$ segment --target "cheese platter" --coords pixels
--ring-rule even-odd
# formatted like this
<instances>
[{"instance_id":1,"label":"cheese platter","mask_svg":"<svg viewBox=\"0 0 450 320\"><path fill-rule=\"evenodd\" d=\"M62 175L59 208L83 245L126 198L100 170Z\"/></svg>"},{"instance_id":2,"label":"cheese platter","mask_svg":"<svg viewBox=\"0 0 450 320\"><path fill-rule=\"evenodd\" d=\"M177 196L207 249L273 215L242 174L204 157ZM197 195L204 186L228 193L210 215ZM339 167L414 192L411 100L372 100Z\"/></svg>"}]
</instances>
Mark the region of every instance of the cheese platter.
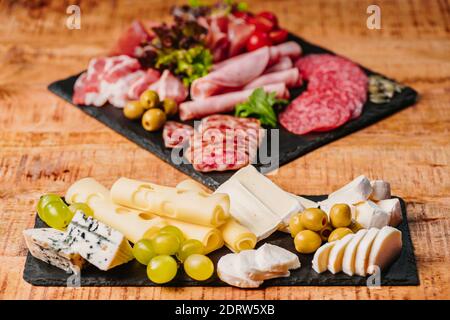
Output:
<instances>
[{"instance_id":1,"label":"cheese platter","mask_svg":"<svg viewBox=\"0 0 450 320\"><path fill-rule=\"evenodd\" d=\"M182 181L175 187L166 187L143 181L120 178L108 189L92 178L84 178L71 185L62 199L55 195L45 195L39 200L35 228L23 231L29 251L24 272L24 279L33 285L46 286L67 286L75 277L79 286L234 286L242 288L257 288L267 286L367 286L377 276L377 285L419 285L413 246L408 227L405 202L400 198L390 196L390 185L387 189L378 188L380 184L361 175L339 190L327 196L296 196L281 189L251 166L241 169L215 192L211 193L193 180ZM174 273L163 281L151 274L151 263L160 256L174 263ZM202 279L185 268L191 256L202 257L209 263L209 272ZM266 191L272 192L272 198L264 198ZM330 203L334 203L328 212L318 208L327 208ZM201 250L196 253L195 244L199 244ZM384 192L383 199L375 200ZM149 253L151 259L142 258ZM353 214L350 207L355 207Z\"/></svg>"}]
</instances>

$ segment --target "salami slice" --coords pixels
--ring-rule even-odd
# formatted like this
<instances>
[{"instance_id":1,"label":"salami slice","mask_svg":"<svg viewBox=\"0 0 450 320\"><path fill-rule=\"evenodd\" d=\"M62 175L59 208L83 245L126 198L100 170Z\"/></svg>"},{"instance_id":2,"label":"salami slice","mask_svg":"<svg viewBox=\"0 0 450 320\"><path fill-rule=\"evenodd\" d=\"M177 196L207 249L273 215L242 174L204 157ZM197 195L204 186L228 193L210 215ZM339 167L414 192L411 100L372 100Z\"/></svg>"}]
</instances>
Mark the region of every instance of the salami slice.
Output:
<instances>
[{"instance_id":1,"label":"salami slice","mask_svg":"<svg viewBox=\"0 0 450 320\"><path fill-rule=\"evenodd\" d=\"M166 148L173 148L180 147L189 142L190 138L194 134L194 129L192 126L173 121L167 121L164 126L163 131L163 138Z\"/></svg>"}]
</instances>

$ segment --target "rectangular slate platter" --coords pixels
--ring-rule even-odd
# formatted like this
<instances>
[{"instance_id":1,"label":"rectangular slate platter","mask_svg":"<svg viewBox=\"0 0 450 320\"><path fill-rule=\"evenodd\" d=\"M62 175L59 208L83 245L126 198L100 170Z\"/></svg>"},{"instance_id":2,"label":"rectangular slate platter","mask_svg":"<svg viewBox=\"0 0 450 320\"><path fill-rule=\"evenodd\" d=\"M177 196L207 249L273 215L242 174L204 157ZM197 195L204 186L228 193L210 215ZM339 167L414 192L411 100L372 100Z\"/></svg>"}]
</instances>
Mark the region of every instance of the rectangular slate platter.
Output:
<instances>
[{"instance_id":1,"label":"rectangular slate platter","mask_svg":"<svg viewBox=\"0 0 450 320\"><path fill-rule=\"evenodd\" d=\"M400 93L396 94L390 102L385 104L374 104L369 101L365 105L361 116L330 132L314 133L300 136L290 133L280 126L279 143L279 166L283 165L303 155L333 141L366 127L415 103L417 98L417 92L408 86ZM144 130L139 122L126 119L122 114L122 110L109 105L103 107L83 106L74 105L78 108L143 148L151 152L174 167L214 190L232 175L234 171L203 173L195 171L190 163L178 165L173 163L170 157L172 150L165 148L161 132L150 133ZM79 74L66 79L57 81L49 85L48 89L72 104L73 86ZM290 33L289 40L295 41L301 45L304 55L315 53L335 53L312 44ZM302 88L291 90L291 97L295 98L305 89L304 85ZM360 66L369 75L377 73ZM255 164L261 170L261 165ZM187 123L192 124L192 121Z\"/></svg>"},{"instance_id":2,"label":"rectangular slate platter","mask_svg":"<svg viewBox=\"0 0 450 320\"><path fill-rule=\"evenodd\" d=\"M273 279L265 281L261 287L282 286L366 286L367 278L356 276L351 277L341 273L333 275L329 272L318 274L310 268L313 255L298 254L302 268L291 271L290 277ZM403 221L398 227L402 234L403 245L401 255L390 267L381 274L381 286L406 286L419 285L419 280L413 246L408 226L405 202L400 197ZM147 279L146 268L135 260L130 262L107 271L101 271L91 265L81 271L80 286L158 286ZM40 286L66 286L69 275L64 271L37 259L28 252L23 275L24 280L33 285ZM197 286L215 287L228 285L220 280L215 273L211 278L203 282L196 281L188 277L180 267L178 273L174 280L164 286L178 287ZM259 242L258 247L265 242L274 244L296 253L291 235L281 232L276 232L266 240ZM228 248L224 247L209 254L215 266L222 256L231 252ZM36 215L35 228L46 227L45 223ZM314 201L324 200L327 196L305 196Z\"/></svg>"}]
</instances>

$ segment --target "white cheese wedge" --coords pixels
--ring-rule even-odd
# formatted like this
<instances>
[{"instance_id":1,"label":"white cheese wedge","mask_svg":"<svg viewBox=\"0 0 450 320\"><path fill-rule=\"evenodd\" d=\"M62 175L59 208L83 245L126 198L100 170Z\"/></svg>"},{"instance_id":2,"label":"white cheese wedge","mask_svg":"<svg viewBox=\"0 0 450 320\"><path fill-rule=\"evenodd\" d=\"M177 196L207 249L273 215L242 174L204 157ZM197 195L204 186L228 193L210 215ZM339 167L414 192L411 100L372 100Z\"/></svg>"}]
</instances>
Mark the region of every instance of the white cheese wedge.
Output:
<instances>
[{"instance_id":1,"label":"white cheese wedge","mask_svg":"<svg viewBox=\"0 0 450 320\"><path fill-rule=\"evenodd\" d=\"M402 247L402 235L401 231L392 227L388 226L381 229L378 233L372 245L371 251L369 257L367 273L370 274L376 273L377 267L381 270L383 270L391 264L400 254Z\"/></svg>"},{"instance_id":2,"label":"white cheese wedge","mask_svg":"<svg viewBox=\"0 0 450 320\"><path fill-rule=\"evenodd\" d=\"M57 267L67 272L71 272L78 273L85 264L85 260L71 247L64 243L64 233L52 228L38 228L36 229L32 229L24 230L23 233L26 244L32 256L40 260Z\"/></svg>"},{"instance_id":3,"label":"white cheese wedge","mask_svg":"<svg viewBox=\"0 0 450 320\"><path fill-rule=\"evenodd\" d=\"M238 268L245 276L245 277L255 281L262 281L274 278L283 277L287 277L291 274L287 269L283 271L273 271L264 266L260 269L259 265L256 260L256 250L246 250L239 253L237 262Z\"/></svg>"},{"instance_id":4,"label":"white cheese wedge","mask_svg":"<svg viewBox=\"0 0 450 320\"><path fill-rule=\"evenodd\" d=\"M64 242L71 247L85 259L98 268L105 271L117 266L128 262L133 259L132 249L128 241L123 234L102 223L91 217L86 217L80 209L75 214L66 231Z\"/></svg>"},{"instance_id":5,"label":"white cheese wedge","mask_svg":"<svg viewBox=\"0 0 450 320\"><path fill-rule=\"evenodd\" d=\"M389 199L391 198L391 190L390 185L388 182L381 180L374 180L370 182L370 183L372 187L372 192L370 196L370 199L374 201Z\"/></svg>"},{"instance_id":6,"label":"white cheese wedge","mask_svg":"<svg viewBox=\"0 0 450 320\"><path fill-rule=\"evenodd\" d=\"M366 276L367 272L367 268L369 261L369 257L372 247L374 241L380 229L374 228L370 228L360 242L357 248L355 259L355 274L361 276Z\"/></svg>"},{"instance_id":7,"label":"white cheese wedge","mask_svg":"<svg viewBox=\"0 0 450 320\"><path fill-rule=\"evenodd\" d=\"M332 248L329 255L328 262L328 269L331 273L335 274L340 272L342 271L342 267L343 257L347 246L349 242L353 239L354 235L355 234L349 234L344 237L336 242L334 246Z\"/></svg>"},{"instance_id":8,"label":"white cheese wedge","mask_svg":"<svg viewBox=\"0 0 450 320\"><path fill-rule=\"evenodd\" d=\"M283 190L268 178L256 170L255 166L249 165L237 171L229 180L237 180L262 203L271 211L280 218L284 225L288 227L290 218L293 214L298 213L300 210L299 202L294 199L290 194Z\"/></svg>"},{"instance_id":9,"label":"white cheese wedge","mask_svg":"<svg viewBox=\"0 0 450 320\"><path fill-rule=\"evenodd\" d=\"M260 286L264 281L258 281L252 280L245 275L238 267L238 254L227 254L219 259L217 266L217 273L219 278L224 282L230 285L242 288L256 288Z\"/></svg>"},{"instance_id":10,"label":"white cheese wedge","mask_svg":"<svg viewBox=\"0 0 450 320\"><path fill-rule=\"evenodd\" d=\"M312 267L314 271L318 273L322 273L326 271L328 268L329 255L332 249L336 243L336 241L332 242L326 243L319 248L315 253L312 262Z\"/></svg>"},{"instance_id":11,"label":"white cheese wedge","mask_svg":"<svg viewBox=\"0 0 450 320\"><path fill-rule=\"evenodd\" d=\"M391 199L381 200L376 203L379 207L390 215L390 218L389 225L395 227L399 225L402 221L403 220L400 202L398 198L393 198Z\"/></svg>"},{"instance_id":12,"label":"white cheese wedge","mask_svg":"<svg viewBox=\"0 0 450 320\"><path fill-rule=\"evenodd\" d=\"M359 203L368 199L368 198L372 192L372 188L370 182L366 176L362 175L356 178L348 184L334 192L329 194L328 198L336 203L338 202L342 203L355 204Z\"/></svg>"},{"instance_id":13,"label":"white cheese wedge","mask_svg":"<svg viewBox=\"0 0 450 320\"><path fill-rule=\"evenodd\" d=\"M357 249L361 241L365 235L366 235L367 231L366 229L362 229L357 232L353 238L348 244L344 253L342 265L342 271L346 274L350 276L353 276L355 272L355 261Z\"/></svg>"},{"instance_id":14,"label":"white cheese wedge","mask_svg":"<svg viewBox=\"0 0 450 320\"><path fill-rule=\"evenodd\" d=\"M368 229L374 227L379 229L385 226L389 225L390 217L389 213L388 213L381 208L375 203L369 200L356 206L356 221L361 224L364 228Z\"/></svg>"},{"instance_id":15,"label":"white cheese wedge","mask_svg":"<svg viewBox=\"0 0 450 320\"><path fill-rule=\"evenodd\" d=\"M299 203L303 209L300 210L302 210L310 208L318 208L320 204L304 197L299 196L291 193L291 194Z\"/></svg>"},{"instance_id":16,"label":"white cheese wedge","mask_svg":"<svg viewBox=\"0 0 450 320\"><path fill-rule=\"evenodd\" d=\"M259 269L263 271L270 272L285 272L289 270L300 268L301 264L297 255L281 247L267 243L266 243L256 250L255 255L255 259Z\"/></svg>"},{"instance_id":17,"label":"white cheese wedge","mask_svg":"<svg viewBox=\"0 0 450 320\"><path fill-rule=\"evenodd\" d=\"M224 193L228 195L230 199L230 213L237 221L256 235L258 241L268 237L279 228L282 223L281 218L273 212L257 197L236 179L232 177L218 188L215 192L220 193Z\"/></svg>"}]
</instances>

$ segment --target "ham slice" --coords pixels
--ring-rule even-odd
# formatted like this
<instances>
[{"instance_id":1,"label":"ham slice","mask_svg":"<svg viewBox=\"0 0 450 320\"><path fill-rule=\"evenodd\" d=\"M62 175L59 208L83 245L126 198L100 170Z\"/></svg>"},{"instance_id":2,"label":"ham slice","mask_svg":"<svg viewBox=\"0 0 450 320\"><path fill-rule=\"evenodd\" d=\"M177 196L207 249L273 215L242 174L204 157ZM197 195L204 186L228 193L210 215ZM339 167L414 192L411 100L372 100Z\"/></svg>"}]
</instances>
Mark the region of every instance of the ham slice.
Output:
<instances>
[{"instance_id":1,"label":"ham slice","mask_svg":"<svg viewBox=\"0 0 450 320\"><path fill-rule=\"evenodd\" d=\"M232 92L219 95L200 100L188 101L180 104L180 119L184 121L190 119L201 118L208 115L219 113L225 113L233 111L236 104L246 101L255 89L247 89L240 91ZM276 92L276 96L279 98L288 98L289 92L284 83L280 83L276 84L272 84L262 87L267 92Z\"/></svg>"},{"instance_id":2,"label":"ham slice","mask_svg":"<svg viewBox=\"0 0 450 320\"><path fill-rule=\"evenodd\" d=\"M240 19L233 19L229 22L228 29L228 39L230 44L229 47L228 57L232 57L237 55L241 53L246 45L247 42L255 30L255 26L251 24L247 24L244 20Z\"/></svg>"},{"instance_id":3,"label":"ham slice","mask_svg":"<svg viewBox=\"0 0 450 320\"><path fill-rule=\"evenodd\" d=\"M286 70L292 68L294 65L292 61L288 56L284 56L283 58L282 56L278 62L267 69L265 70L264 74L275 72Z\"/></svg>"},{"instance_id":4,"label":"ham slice","mask_svg":"<svg viewBox=\"0 0 450 320\"><path fill-rule=\"evenodd\" d=\"M231 58L215 65L214 71L203 77L195 80L191 87L191 99L196 100L203 99L207 97L239 89L243 87L263 74L266 69L271 65L279 61L284 56L288 56L294 58L301 54L301 48L296 42L287 42L277 46L267 47L263 47L254 51Z\"/></svg>"},{"instance_id":5,"label":"ham slice","mask_svg":"<svg viewBox=\"0 0 450 320\"><path fill-rule=\"evenodd\" d=\"M161 101L166 98L172 99L178 103L179 103L185 100L188 94L188 92L186 88L180 80L171 74L169 70L164 70L164 71L160 79L151 85L150 85L149 89L157 92Z\"/></svg>"},{"instance_id":6,"label":"ham slice","mask_svg":"<svg viewBox=\"0 0 450 320\"><path fill-rule=\"evenodd\" d=\"M244 89L248 89L261 87L265 85L273 84L278 83L284 83L288 88L292 88L301 85L301 79L299 71L297 68L291 68L291 69L270 73L264 74L254 80L245 86Z\"/></svg>"}]
</instances>

